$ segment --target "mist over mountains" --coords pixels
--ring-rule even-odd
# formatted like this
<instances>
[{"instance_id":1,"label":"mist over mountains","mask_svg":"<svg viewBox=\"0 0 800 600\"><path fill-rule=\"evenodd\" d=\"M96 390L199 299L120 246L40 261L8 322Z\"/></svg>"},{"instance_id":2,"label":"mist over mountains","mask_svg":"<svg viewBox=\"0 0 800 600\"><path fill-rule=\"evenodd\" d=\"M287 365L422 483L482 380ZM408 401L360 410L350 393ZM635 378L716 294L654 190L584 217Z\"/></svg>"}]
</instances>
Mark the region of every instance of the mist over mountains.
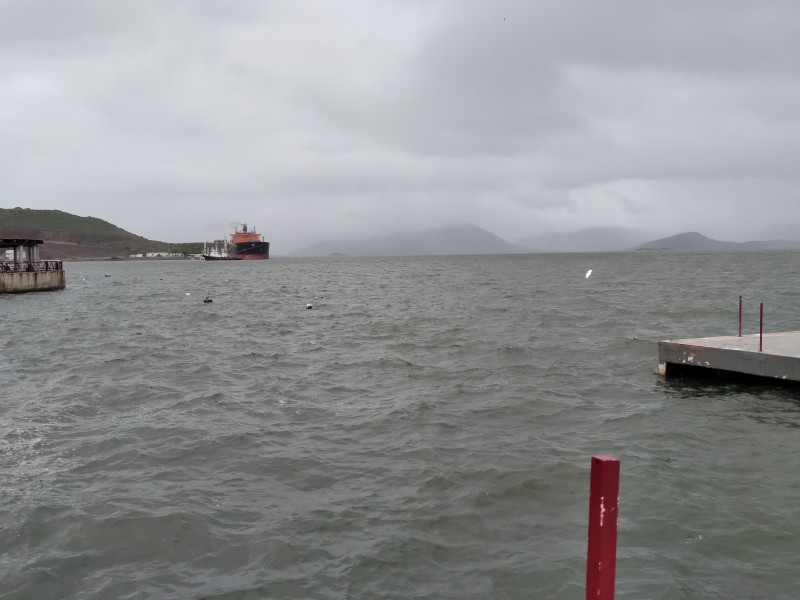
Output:
<instances>
[{"instance_id":1,"label":"mist over mountains","mask_svg":"<svg viewBox=\"0 0 800 600\"><path fill-rule=\"evenodd\" d=\"M529 249L550 252L607 252L629 250L647 242L653 238L652 234L640 229L628 229L620 227L595 227L572 232L558 233L545 233L534 236L528 236L514 241L515 244Z\"/></svg>"},{"instance_id":2,"label":"mist over mountains","mask_svg":"<svg viewBox=\"0 0 800 600\"><path fill-rule=\"evenodd\" d=\"M521 253L552 252L606 252L629 251L678 252L744 252L800 249L800 240L774 240L735 242L715 240L694 231L654 240L644 230L620 228L591 228L567 233L549 233L526 237L509 242L490 232L474 225L466 224L419 232L398 234L379 238L326 241L317 242L293 254L293 256L323 256L340 255L363 256L394 256Z\"/></svg>"},{"instance_id":3,"label":"mist over mountains","mask_svg":"<svg viewBox=\"0 0 800 600\"><path fill-rule=\"evenodd\" d=\"M401 256L434 255L489 254L528 253L531 249L507 242L495 234L471 224L463 224L426 231L394 234L385 237L355 240L343 240L323 241L312 244L293 254L293 256L319 256L342 255L365 256Z\"/></svg>"}]
</instances>

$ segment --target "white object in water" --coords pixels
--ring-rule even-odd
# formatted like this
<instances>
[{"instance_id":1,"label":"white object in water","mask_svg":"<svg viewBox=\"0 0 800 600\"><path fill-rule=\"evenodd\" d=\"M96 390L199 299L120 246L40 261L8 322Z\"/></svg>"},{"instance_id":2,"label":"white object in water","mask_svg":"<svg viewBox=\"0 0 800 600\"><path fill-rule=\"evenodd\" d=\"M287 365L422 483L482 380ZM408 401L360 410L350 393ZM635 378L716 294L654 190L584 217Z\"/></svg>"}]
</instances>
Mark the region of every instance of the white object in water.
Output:
<instances>
[{"instance_id":1,"label":"white object in water","mask_svg":"<svg viewBox=\"0 0 800 600\"><path fill-rule=\"evenodd\" d=\"M311 309L313 308L312 304L308 303L306 307L306 309Z\"/></svg>"},{"instance_id":2,"label":"white object in water","mask_svg":"<svg viewBox=\"0 0 800 600\"><path fill-rule=\"evenodd\" d=\"M190 293L188 292L184 295L189 296L190 296Z\"/></svg>"},{"instance_id":3,"label":"white object in water","mask_svg":"<svg viewBox=\"0 0 800 600\"><path fill-rule=\"evenodd\" d=\"M590 277L592 273L592 269L589 269L586 274L585 277L588 278Z\"/></svg>"}]
</instances>

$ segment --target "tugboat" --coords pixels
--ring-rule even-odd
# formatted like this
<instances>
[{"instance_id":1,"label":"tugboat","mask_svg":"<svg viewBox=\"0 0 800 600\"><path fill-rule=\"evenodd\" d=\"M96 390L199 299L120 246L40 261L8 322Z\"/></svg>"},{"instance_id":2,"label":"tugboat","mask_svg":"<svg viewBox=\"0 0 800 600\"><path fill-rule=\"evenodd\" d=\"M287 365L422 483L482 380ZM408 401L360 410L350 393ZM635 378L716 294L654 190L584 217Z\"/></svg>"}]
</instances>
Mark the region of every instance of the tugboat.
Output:
<instances>
[{"instance_id":1,"label":"tugboat","mask_svg":"<svg viewBox=\"0 0 800 600\"><path fill-rule=\"evenodd\" d=\"M204 242L202 256L203 259L209 261L238 260L242 259L238 257L232 256L229 251L230 247L228 241L223 239L221 240L215 240L209 244Z\"/></svg>"},{"instance_id":2,"label":"tugboat","mask_svg":"<svg viewBox=\"0 0 800 600\"><path fill-rule=\"evenodd\" d=\"M235 231L230 236L231 240L216 240L211 244L204 244L203 259L208 260L261 260L268 259L270 243L264 240L262 235L256 232L254 228L249 228L246 224L236 225Z\"/></svg>"}]
</instances>

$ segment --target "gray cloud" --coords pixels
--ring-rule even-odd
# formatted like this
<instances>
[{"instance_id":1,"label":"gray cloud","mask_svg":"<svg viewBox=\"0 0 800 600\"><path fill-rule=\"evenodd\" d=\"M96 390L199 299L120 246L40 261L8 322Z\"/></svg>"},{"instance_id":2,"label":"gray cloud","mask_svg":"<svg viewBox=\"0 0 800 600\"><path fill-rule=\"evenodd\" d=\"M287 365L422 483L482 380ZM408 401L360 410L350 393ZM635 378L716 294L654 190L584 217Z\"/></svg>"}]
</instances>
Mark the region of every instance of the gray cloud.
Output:
<instances>
[{"instance_id":1,"label":"gray cloud","mask_svg":"<svg viewBox=\"0 0 800 600\"><path fill-rule=\"evenodd\" d=\"M788 1L618 2L425 1L213 1L138 2L7 0L0 4L0 192L3 205L54 208L100 217L140 234L169 241L195 240L223 235L232 221L254 221L275 244L276 253L287 253L318 239L407 230L470 221L507 237L601 225L635 226L666 234L692 229L731 239L758 231L783 231L800 222L800 187L793 160L800 149L800 90L795 32L800 24L800 6Z\"/></svg>"}]
</instances>

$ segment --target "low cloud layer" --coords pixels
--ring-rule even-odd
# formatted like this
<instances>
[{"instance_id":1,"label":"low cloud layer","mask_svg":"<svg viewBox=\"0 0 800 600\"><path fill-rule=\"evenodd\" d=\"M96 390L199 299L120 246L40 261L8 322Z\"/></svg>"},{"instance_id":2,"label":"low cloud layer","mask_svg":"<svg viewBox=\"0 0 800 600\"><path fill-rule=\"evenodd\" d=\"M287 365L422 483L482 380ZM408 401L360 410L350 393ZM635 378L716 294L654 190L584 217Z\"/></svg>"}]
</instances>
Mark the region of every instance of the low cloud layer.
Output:
<instances>
[{"instance_id":1,"label":"low cloud layer","mask_svg":"<svg viewBox=\"0 0 800 600\"><path fill-rule=\"evenodd\" d=\"M586 0L547 2L446 0L316 1L81 1L7 0L0 4L0 193L5 207L53 208L103 218L135 233L166 241L200 240L224 235L234 222L246 221L263 230L279 255L318 240L431 228L454 222L471 222L509 239L550 231L566 231L595 226L637 227L665 235L694 229L730 241L766 234L800 236L800 182L793 163L800 150L800 62L796 60L800 5L786 1L638 2L599 3Z\"/></svg>"}]
</instances>

